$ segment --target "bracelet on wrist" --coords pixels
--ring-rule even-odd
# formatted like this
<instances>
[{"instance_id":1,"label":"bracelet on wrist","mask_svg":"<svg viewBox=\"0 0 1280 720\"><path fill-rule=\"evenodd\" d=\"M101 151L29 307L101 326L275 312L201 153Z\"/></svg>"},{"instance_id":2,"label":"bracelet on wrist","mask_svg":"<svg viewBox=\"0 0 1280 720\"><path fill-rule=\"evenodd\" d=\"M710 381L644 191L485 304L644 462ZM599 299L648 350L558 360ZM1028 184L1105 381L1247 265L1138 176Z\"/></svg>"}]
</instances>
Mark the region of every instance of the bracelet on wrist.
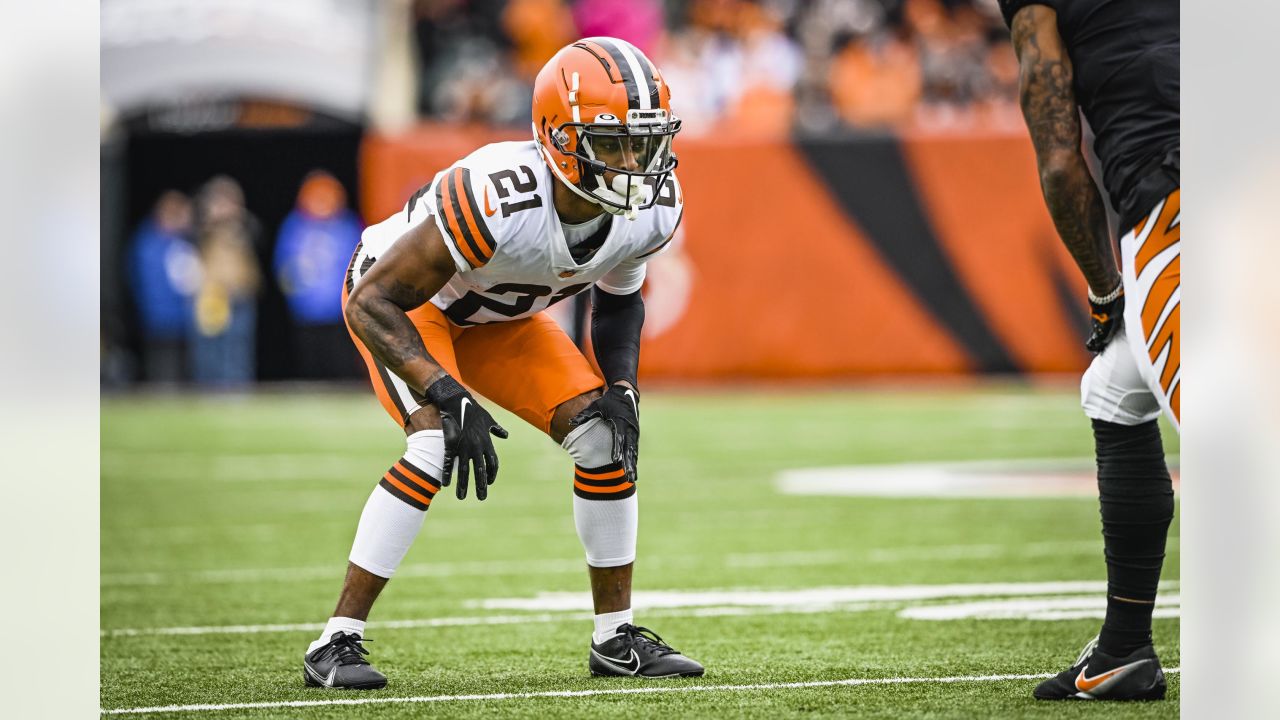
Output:
<instances>
[{"instance_id":1,"label":"bracelet on wrist","mask_svg":"<svg viewBox=\"0 0 1280 720\"><path fill-rule=\"evenodd\" d=\"M1113 291L1102 297L1096 296L1090 287L1088 291L1088 296L1091 303L1102 305L1107 304L1116 300L1123 292L1123 282L1120 282Z\"/></svg>"}]
</instances>

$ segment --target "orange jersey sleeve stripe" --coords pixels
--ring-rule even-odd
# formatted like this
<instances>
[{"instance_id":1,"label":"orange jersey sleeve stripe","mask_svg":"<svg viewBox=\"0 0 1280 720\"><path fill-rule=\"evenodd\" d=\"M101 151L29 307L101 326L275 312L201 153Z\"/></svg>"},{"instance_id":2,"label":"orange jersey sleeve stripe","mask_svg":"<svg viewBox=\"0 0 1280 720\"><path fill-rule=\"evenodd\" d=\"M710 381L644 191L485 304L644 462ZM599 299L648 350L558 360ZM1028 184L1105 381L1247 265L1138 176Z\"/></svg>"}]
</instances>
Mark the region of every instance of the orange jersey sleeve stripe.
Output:
<instances>
[{"instance_id":1,"label":"orange jersey sleeve stripe","mask_svg":"<svg viewBox=\"0 0 1280 720\"><path fill-rule=\"evenodd\" d=\"M456 201L452 184L453 172L440 181L438 208L441 216L445 221L446 227L453 245L464 257L473 269L483 265L465 241L461 241L464 235L455 213Z\"/></svg>"},{"instance_id":2,"label":"orange jersey sleeve stripe","mask_svg":"<svg viewBox=\"0 0 1280 720\"><path fill-rule=\"evenodd\" d=\"M477 256L485 262L492 258L496 244L485 223L475 199L471 185L470 171L465 168L459 168L457 172L457 185L455 189L455 196L459 199L465 228L475 242L474 248L477 252Z\"/></svg>"}]
</instances>

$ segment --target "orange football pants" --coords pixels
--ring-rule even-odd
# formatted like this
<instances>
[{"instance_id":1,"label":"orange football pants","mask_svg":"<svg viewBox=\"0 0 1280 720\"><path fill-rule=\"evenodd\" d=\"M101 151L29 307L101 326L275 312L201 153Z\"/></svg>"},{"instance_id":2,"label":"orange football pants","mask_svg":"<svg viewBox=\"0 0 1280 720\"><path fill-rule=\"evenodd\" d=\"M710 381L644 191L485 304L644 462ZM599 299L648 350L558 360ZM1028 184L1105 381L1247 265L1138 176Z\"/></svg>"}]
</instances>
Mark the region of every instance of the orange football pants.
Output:
<instances>
[{"instance_id":1,"label":"orange football pants","mask_svg":"<svg viewBox=\"0 0 1280 720\"><path fill-rule=\"evenodd\" d=\"M603 387L604 381L557 323L543 312L522 319L460 328L450 322L440 309L429 302L408 313L431 357L452 376L476 392L548 434L555 410L561 404L579 395ZM425 399L376 359L352 331L351 336L368 369L374 390L382 406L401 427ZM348 296L344 288L343 307Z\"/></svg>"}]
</instances>

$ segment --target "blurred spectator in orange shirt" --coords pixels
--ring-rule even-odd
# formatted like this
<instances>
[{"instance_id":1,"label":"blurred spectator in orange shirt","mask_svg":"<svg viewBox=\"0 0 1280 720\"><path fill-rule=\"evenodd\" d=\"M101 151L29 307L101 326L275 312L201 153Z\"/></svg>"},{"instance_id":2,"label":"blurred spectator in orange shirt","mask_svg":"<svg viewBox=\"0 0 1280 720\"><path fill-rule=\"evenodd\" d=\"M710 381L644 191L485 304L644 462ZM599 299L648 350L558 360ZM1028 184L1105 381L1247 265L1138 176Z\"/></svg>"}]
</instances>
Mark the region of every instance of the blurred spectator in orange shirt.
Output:
<instances>
[{"instance_id":1,"label":"blurred spectator in orange shirt","mask_svg":"<svg viewBox=\"0 0 1280 720\"><path fill-rule=\"evenodd\" d=\"M738 94L728 111L729 126L748 133L783 135L789 131L793 110L793 92L802 70L802 58L798 46L784 31L783 15L763 4L743 3L737 14L734 32L741 44L741 63Z\"/></svg>"},{"instance_id":2,"label":"blurred spectator in orange shirt","mask_svg":"<svg viewBox=\"0 0 1280 720\"><path fill-rule=\"evenodd\" d=\"M511 55L517 74L531 84L542 66L561 48L577 38L573 15L561 0L511 0L502 14L502 26L513 45Z\"/></svg>"},{"instance_id":3,"label":"blurred spectator in orange shirt","mask_svg":"<svg viewBox=\"0 0 1280 720\"><path fill-rule=\"evenodd\" d=\"M899 125L910 121L921 95L922 81L920 66L914 50L895 33L889 32L874 38L858 38L847 44L834 59L831 70L831 90L834 103L841 118L852 126L883 127Z\"/></svg>"}]
</instances>

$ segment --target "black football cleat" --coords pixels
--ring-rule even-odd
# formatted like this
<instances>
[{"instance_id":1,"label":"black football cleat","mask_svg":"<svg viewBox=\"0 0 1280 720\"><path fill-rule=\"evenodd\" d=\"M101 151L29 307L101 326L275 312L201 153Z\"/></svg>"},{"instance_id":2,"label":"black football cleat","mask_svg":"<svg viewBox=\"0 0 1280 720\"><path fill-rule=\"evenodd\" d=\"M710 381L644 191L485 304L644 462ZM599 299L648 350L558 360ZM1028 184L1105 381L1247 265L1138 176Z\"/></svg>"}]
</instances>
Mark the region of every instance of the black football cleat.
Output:
<instances>
[{"instance_id":1,"label":"black football cleat","mask_svg":"<svg viewBox=\"0 0 1280 720\"><path fill-rule=\"evenodd\" d=\"M668 645L655 633L647 628L624 624L618 628L618 634L600 644L592 642L588 668L593 676L629 676L651 678L701 677L705 670L701 664L683 655Z\"/></svg>"},{"instance_id":2,"label":"black football cleat","mask_svg":"<svg viewBox=\"0 0 1280 720\"><path fill-rule=\"evenodd\" d=\"M1124 657L1115 657L1097 650L1097 637L1085 647L1075 663L1067 670L1039 684L1033 692L1035 698L1043 700L1161 700L1166 695L1166 681L1159 661L1152 646L1143 647Z\"/></svg>"},{"instance_id":3,"label":"black football cleat","mask_svg":"<svg viewBox=\"0 0 1280 720\"><path fill-rule=\"evenodd\" d=\"M304 656L304 678L307 686L343 689L378 689L386 686L387 678L371 666L363 656L369 654L362 645L362 639L360 635L338 631L332 635L329 642Z\"/></svg>"}]
</instances>

